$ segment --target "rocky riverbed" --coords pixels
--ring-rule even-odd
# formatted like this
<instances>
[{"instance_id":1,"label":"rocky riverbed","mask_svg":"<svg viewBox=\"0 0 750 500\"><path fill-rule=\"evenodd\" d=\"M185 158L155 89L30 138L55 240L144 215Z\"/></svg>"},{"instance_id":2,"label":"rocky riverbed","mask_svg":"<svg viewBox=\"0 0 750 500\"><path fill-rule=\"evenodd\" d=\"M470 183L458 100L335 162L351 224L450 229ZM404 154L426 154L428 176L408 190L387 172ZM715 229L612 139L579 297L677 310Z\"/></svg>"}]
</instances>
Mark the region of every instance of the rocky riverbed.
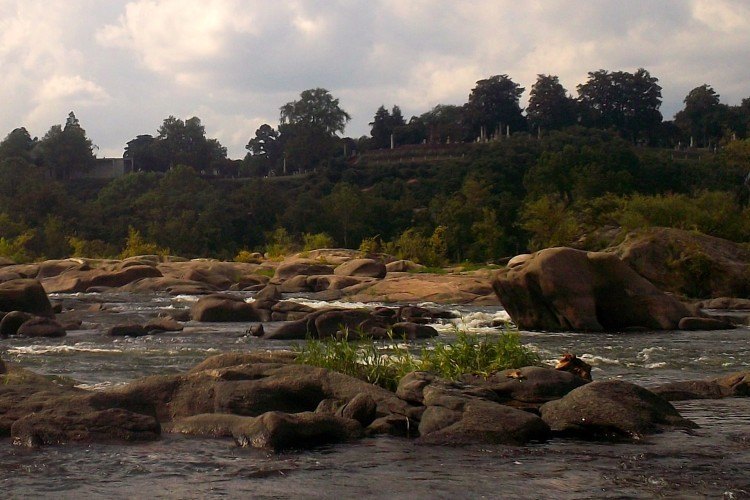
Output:
<instances>
[{"instance_id":1,"label":"rocky riverbed","mask_svg":"<svg viewBox=\"0 0 750 500\"><path fill-rule=\"evenodd\" d=\"M281 263L238 264L209 261L163 262L147 257L122 262L60 261L4 268L7 279L0 297L28 302L4 302L4 308L55 321L64 334L56 336L17 334L29 317L10 317L0 329L9 335L0 348L5 370L0 427L9 438L3 456L6 471L21 472L4 478L4 485L28 493L54 490L52 474L27 474L29 459L23 447L34 446L34 463L50 468L51 453L66 456L69 462L52 466L78 478L77 463L94 450L106 476L121 486L146 492L145 476L165 491L181 492L190 483L205 495L249 491L250 483L267 492L272 480L294 476L279 483L278 491L324 497L333 493L332 487L351 492L333 473L362 482L362 489L376 495L384 474L390 475L390 492L408 491L409 478L422 477L413 491L426 495L434 488L445 493L521 494L528 485L510 478L519 467L535 488L550 488L560 496L680 494L693 493L742 495L750 482L744 472L750 459L744 396L748 395L746 328L720 330L607 332L603 333L522 332L523 337L550 363L564 352L575 352L593 367L594 383L551 368L529 367L451 383L426 373L413 373L392 393L336 373L295 364L288 351L303 330L322 337L336 334L334 325L343 323L375 333L398 324L409 324L417 345L450 337L453 324L490 334L509 317L491 296L491 275L420 275L380 269L349 255L329 264L308 255L288 261L298 267L286 275ZM392 294L364 293L377 285L392 290L389 280L438 284L443 292L424 292L432 300L391 303ZM91 492L106 487L107 479L88 478L61 491ZM476 468L503 476L507 490L493 490L492 483L478 477ZM213 466L217 489L192 482L207 469ZM326 264L326 274L299 274L299 269ZM121 456L129 470L112 470L111 453ZM731 464L719 458L728 446L736 455ZM182 467L182 486L168 480ZM74 446L44 451L44 445L62 443ZM689 447L692 462L686 474L683 458ZM364 295L381 301L344 302ZM181 452L197 457L192 465L179 457ZM246 447L273 456L233 451ZM359 282L335 289L351 276ZM439 462L449 463L450 471L439 471ZM350 270L334 272L344 263ZM142 454L163 458L155 462Z\"/></svg>"}]
</instances>

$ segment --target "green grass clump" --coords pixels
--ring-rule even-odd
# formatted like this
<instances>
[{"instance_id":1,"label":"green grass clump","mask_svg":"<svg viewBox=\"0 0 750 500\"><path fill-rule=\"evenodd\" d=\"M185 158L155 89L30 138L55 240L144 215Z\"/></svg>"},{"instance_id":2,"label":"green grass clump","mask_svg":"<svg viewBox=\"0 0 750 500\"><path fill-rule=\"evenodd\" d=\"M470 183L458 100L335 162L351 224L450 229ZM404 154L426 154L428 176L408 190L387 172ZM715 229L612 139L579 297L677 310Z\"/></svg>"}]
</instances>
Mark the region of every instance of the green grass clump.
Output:
<instances>
[{"instance_id":1,"label":"green grass clump","mask_svg":"<svg viewBox=\"0 0 750 500\"><path fill-rule=\"evenodd\" d=\"M297 348L297 362L321 367L349 375L394 391L401 378L411 371L430 371L443 378L455 380L465 373L486 376L499 370L539 364L539 357L521 342L518 331L507 330L500 335L476 335L457 330L454 342L439 341L430 346L423 346L418 354L412 351L407 344L395 342L377 342L372 340L348 341L345 336L339 339L308 339L305 344Z\"/></svg>"}]
</instances>

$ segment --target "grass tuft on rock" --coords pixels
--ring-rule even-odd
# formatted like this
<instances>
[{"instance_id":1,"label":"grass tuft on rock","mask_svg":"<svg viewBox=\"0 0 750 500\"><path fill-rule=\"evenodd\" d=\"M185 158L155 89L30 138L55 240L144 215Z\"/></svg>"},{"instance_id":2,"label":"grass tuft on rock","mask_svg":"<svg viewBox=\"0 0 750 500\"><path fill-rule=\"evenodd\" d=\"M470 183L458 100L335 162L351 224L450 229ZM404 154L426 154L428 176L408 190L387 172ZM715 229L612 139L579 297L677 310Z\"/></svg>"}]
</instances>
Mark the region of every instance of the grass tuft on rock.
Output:
<instances>
[{"instance_id":1,"label":"grass tuft on rock","mask_svg":"<svg viewBox=\"0 0 750 500\"><path fill-rule=\"evenodd\" d=\"M395 390L401 378L411 371L430 371L441 377L455 381L464 374L487 376L499 370L539 364L540 360L537 354L521 343L519 332L512 330L506 330L498 335L475 335L460 331L456 331L456 338L452 342L440 341L416 349L405 341L400 342L392 337L389 341L382 342L372 340L348 341L346 336L321 340L309 339L297 348L297 362L325 368L355 377L391 390Z\"/></svg>"}]
</instances>

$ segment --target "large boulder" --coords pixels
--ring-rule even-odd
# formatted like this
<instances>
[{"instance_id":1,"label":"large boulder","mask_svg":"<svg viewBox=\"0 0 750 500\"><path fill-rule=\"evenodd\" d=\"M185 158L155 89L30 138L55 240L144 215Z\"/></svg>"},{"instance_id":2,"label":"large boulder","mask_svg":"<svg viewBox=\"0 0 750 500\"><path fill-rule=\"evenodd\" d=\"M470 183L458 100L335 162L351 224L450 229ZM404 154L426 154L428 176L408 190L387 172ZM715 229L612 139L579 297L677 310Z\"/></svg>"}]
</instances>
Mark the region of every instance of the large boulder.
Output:
<instances>
[{"instance_id":1,"label":"large boulder","mask_svg":"<svg viewBox=\"0 0 750 500\"><path fill-rule=\"evenodd\" d=\"M549 434L549 427L536 415L498 403L493 393L487 390L463 384L459 382L451 382L426 374L418 372L412 376L408 375L400 382L398 394L406 395L410 392L407 387L411 386L412 393L407 396L412 399L420 399L426 408L420 417L419 430L420 442L434 444L454 444L477 443L521 445L533 441L545 441Z\"/></svg>"},{"instance_id":2,"label":"large boulder","mask_svg":"<svg viewBox=\"0 0 750 500\"><path fill-rule=\"evenodd\" d=\"M237 322L260 321L258 313L252 304L247 303L243 299L231 296L215 294L202 297L192 305L191 312L193 320L201 322Z\"/></svg>"},{"instance_id":3,"label":"large boulder","mask_svg":"<svg viewBox=\"0 0 750 500\"><path fill-rule=\"evenodd\" d=\"M629 266L661 289L686 296L700 298L731 297L750 297L750 285L748 281L750 274L750 249L745 245L695 232L671 228L656 227L630 233L621 244L608 250L615 253Z\"/></svg>"},{"instance_id":4,"label":"large boulder","mask_svg":"<svg viewBox=\"0 0 750 500\"><path fill-rule=\"evenodd\" d=\"M81 443L100 442L115 443L157 440L160 434L160 424L154 417L115 408L104 409L78 408L50 408L37 412L30 413L16 420L11 427L11 437L15 445L31 447L43 445L58 445L76 442Z\"/></svg>"},{"instance_id":5,"label":"large boulder","mask_svg":"<svg viewBox=\"0 0 750 500\"><path fill-rule=\"evenodd\" d=\"M0 311L21 311L40 316L53 317L54 315L51 304L44 289L38 280L32 279L14 279L0 284Z\"/></svg>"},{"instance_id":6,"label":"large boulder","mask_svg":"<svg viewBox=\"0 0 750 500\"><path fill-rule=\"evenodd\" d=\"M54 277L43 280L43 286L48 293L63 293L84 292L92 288L110 288L121 287L145 278L163 277L161 272L153 266L137 264L124 267L117 266L113 269L101 268L88 270L72 269Z\"/></svg>"},{"instance_id":7,"label":"large boulder","mask_svg":"<svg viewBox=\"0 0 750 500\"><path fill-rule=\"evenodd\" d=\"M25 322L18 328L17 333L19 335L29 337L45 337L49 338L58 337L62 337L66 335L66 331L62 325L53 319L46 317L35 317Z\"/></svg>"},{"instance_id":8,"label":"large boulder","mask_svg":"<svg viewBox=\"0 0 750 500\"><path fill-rule=\"evenodd\" d=\"M652 392L634 384L618 380L591 382L572 391L562 398L542 405L540 411L542 418L554 431L586 438L627 437L634 437L663 430L670 427L695 428L697 425L681 416L670 403Z\"/></svg>"},{"instance_id":9,"label":"large boulder","mask_svg":"<svg viewBox=\"0 0 750 500\"><path fill-rule=\"evenodd\" d=\"M503 403L524 407L528 404L537 405L563 397L571 391L589 382L588 381L569 372L543 367L528 366L517 369L510 369L495 373L487 377L466 375L461 379L465 382L489 389L495 393Z\"/></svg>"},{"instance_id":10,"label":"large boulder","mask_svg":"<svg viewBox=\"0 0 750 500\"><path fill-rule=\"evenodd\" d=\"M234 434L235 439L240 446L248 446L277 452L289 449L303 449L347 441L361 436L362 432L361 424L354 420L336 416L310 412L305 412L292 415L276 411L272 411L264 414L255 419L242 429L235 429Z\"/></svg>"},{"instance_id":11,"label":"large boulder","mask_svg":"<svg viewBox=\"0 0 750 500\"><path fill-rule=\"evenodd\" d=\"M665 399L671 401L698 399L718 399L726 397L746 397L750 396L750 372L738 372L719 378L705 380L676 381L649 388L648 389Z\"/></svg>"},{"instance_id":12,"label":"large boulder","mask_svg":"<svg viewBox=\"0 0 750 500\"><path fill-rule=\"evenodd\" d=\"M28 313L21 311L11 311L3 316L2 320L0 320L0 337L5 337L17 335L18 330L23 323L32 319L34 316Z\"/></svg>"},{"instance_id":13,"label":"large boulder","mask_svg":"<svg viewBox=\"0 0 750 500\"><path fill-rule=\"evenodd\" d=\"M384 278L387 272L385 264L383 262L373 259L354 259L337 266L334 270L334 274L338 276L367 277L380 279Z\"/></svg>"},{"instance_id":14,"label":"large boulder","mask_svg":"<svg viewBox=\"0 0 750 500\"><path fill-rule=\"evenodd\" d=\"M691 315L686 307L674 298L662 292L630 268L615 255L601 252L586 252L569 248L552 248L537 252L512 267L498 273L493 283L493 287L503 305L513 320L520 328L536 330L578 330L587 331L620 330L635 327L660 330L676 329L681 319Z\"/></svg>"},{"instance_id":15,"label":"large boulder","mask_svg":"<svg viewBox=\"0 0 750 500\"><path fill-rule=\"evenodd\" d=\"M296 276L328 275L333 274L333 266L318 260L302 258L294 258L283 262L277 267L272 282L275 283L280 283Z\"/></svg>"}]
</instances>

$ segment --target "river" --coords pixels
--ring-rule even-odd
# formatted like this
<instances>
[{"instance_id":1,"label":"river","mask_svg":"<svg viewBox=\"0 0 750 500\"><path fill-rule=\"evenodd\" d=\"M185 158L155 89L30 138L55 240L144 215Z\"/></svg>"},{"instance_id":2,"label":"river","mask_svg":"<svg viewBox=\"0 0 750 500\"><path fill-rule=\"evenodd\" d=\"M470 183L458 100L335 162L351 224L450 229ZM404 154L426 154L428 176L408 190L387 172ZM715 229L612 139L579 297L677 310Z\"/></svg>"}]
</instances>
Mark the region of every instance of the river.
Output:
<instances>
[{"instance_id":1,"label":"river","mask_svg":"<svg viewBox=\"0 0 750 500\"><path fill-rule=\"evenodd\" d=\"M208 498L231 497L274 498L636 498L750 498L750 399L724 399L675 403L681 414L701 425L698 430L669 432L626 443L596 443L559 439L524 447L490 446L442 447L417 445L409 440L381 437L306 452L275 455L235 446L231 440L199 439L166 434L157 442L125 446L113 445L66 446L35 449L16 448L7 440L0 440L0 486L7 498ZM189 322L183 332L135 338L113 338L102 334L111 324L145 320L155 314L187 308L195 298L115 293L60 295L50 297L79 312L83 326L60 339L11 339L0 342L0 356L39 373L69 377L94 390L124 383L146 375L182 372L214 353L237 350L290 348L290 343L265 341L246 335L247 324L201 324ZM564 352L574 352L593 366L593 379L619 378L647 386L670 381L708 378L750 368L750 328L725 331L592 334L549 332L522 332L523 341L539 352L543 360L554 361ZM492 321L508 317L499 307L449 307L463 315L457 326L490 336L498 330L489 326ZM443 340L450 340L454 326L436 325Z\"/></svg>"}]
</instances>

